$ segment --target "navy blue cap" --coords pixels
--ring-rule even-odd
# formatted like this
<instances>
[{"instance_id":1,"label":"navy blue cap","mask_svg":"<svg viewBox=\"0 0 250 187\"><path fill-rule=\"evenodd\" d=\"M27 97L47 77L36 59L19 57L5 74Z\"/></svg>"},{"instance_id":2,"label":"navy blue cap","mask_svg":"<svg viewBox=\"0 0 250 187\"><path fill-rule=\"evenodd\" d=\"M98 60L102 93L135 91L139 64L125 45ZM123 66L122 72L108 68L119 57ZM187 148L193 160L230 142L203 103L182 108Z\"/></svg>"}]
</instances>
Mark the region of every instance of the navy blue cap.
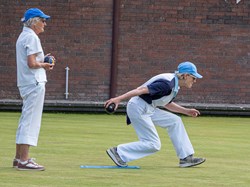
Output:
<instances>
[{"instance_id":1,"label":"navy blue cap","mask_svg":"<svg viewBox=\"0 0 250 187\"><path fill-rule=\"evenodd\" d=\"M47 20L47 19L51 19L49 18L51 17L43 13L40 9L36 8L32 8L28 9L25 13L23 19L22 17L22 22L26 22L27 21L31 18L38 17L43 18Z\"/></svg>"},{"instance_id":2,"label":"navy blue cap","mask_svg":"<svg viewBox=\"0 0 250 187\"><path fill-rule=\"evenodd\" d=\"M178 66L178 72L181 73L185 73L190 74L197 78L202 78L203 76L198 73L197 70L196 66L192 63L190 62L182 62L184 63L180 63Z\"/></svg>"}]
</instances>

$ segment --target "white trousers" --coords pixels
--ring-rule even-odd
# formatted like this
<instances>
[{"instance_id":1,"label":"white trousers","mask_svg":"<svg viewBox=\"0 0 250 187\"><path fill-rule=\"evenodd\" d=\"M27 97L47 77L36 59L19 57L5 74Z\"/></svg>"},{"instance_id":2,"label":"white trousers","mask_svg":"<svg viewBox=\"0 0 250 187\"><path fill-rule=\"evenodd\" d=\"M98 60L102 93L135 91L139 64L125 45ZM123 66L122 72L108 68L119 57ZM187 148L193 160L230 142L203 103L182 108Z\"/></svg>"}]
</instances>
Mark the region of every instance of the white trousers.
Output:
<instances>
[{"instance_id":1,"label":"white trousers","mask_svg":"<svg viewBox=\"0 0 250 187\"><path fill-rule=\"evenodd\" d=\"M30 85L22 87L19 87L19 91L23 101L22 113L20 118L19 123L16 134L16 144L27 144L33 146L37 146L38 139L40 130L42 114L44 101L45 93L45 83L37 83L39 84Z\"/></svg>"},{"instance_id":2,"label":"white trousers","mask_svg":"<svg viewBox=\"0 0 250 187\"><path fill-rule=\"evenodd\" d=\"M176 152L177 156L181 159L195 153L186 131L182 121L180 117L172 113L153 107L145 102L145 101L138 97L134 97L128 102L127 109L127 113L131 121L132 125L135 130L139 140L140 141L123 144L118 145L117 148L118 153L123 161L128 162L134 160L153 154L161 149L161 142L159 137L155 126L159 126L167 130Z\"/></svg>"}]
</instances>

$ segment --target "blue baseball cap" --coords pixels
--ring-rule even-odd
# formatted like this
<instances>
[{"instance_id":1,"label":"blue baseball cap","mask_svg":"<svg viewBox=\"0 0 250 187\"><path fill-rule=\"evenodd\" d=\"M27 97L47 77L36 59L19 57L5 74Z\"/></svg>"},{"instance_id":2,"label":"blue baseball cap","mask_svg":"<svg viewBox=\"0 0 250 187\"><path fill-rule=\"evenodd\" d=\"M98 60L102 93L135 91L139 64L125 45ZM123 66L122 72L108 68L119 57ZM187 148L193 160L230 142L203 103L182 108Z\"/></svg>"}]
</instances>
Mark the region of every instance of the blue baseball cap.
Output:
<instances>
[{"instance_id":1,"label":"blue baseball cap","mask_svg":"<svg viewBox=\"0 0 250 187\"><path fill-rule=\"evenodd\" d=\"M185 73L190 74L197 78L202 78L203 76L198 73L197 70L196 66L192 63L190 62L182 62L184 63L180 63L178 66L178 72L181 73Z\"/></svg>"},{"instance_id":2,"label":"blue baseball cap","mask_svg":"<svg viewBox=\"0 0 250 187\"><path fill-rule=\"evenodd\" d=\"M47 19L51 19L49 18L51 17L43 13L40 9L36 8L32 8L28 9L25 13L23 19L22 17L22 22L26 22L27 21L31 18L38 17L43 18L47 20Z\"/></svg>"}]
</instances>

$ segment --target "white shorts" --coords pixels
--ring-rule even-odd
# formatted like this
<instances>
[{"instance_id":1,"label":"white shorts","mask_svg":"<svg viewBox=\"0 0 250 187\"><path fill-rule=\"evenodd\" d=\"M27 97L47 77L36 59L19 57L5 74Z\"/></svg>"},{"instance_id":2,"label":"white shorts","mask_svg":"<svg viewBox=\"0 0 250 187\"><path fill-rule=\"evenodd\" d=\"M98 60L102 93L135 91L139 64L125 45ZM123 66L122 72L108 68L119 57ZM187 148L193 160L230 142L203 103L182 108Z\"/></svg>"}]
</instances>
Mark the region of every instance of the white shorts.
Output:
<instances>
[{"instance_id":1,"label":"white shorts","mask_svg":"<svg viewBox=\"0 0 250 187\"><path fill-rule=\"evenodd\" d=\"M16 134L16 144L27 144L33 146L37 146L38 139L40 130L42 114L44 102L45 92L45 83L37 83L37 84L25 86L23 87L19 87L19 91L23 101L22 113L20 118L18 128Z\"/></svg>"}]
</instances>

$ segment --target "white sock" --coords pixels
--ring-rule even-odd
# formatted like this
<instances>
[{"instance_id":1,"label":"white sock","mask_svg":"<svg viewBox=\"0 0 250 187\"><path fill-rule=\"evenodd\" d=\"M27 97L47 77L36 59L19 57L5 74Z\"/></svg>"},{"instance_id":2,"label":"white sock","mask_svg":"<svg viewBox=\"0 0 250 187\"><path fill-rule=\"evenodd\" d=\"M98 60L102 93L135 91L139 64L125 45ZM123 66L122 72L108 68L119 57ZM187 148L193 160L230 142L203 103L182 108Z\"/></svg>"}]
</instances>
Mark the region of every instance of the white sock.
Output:
<instances>
[{"instance_id":1,"label":"white sock","mask_svg":"<svg viewBox=\"0 0 250 187\"><path fill-rule=\"evenodd\" d=\"M19 163L21 163L23 165L28 163L28 160L24 161L21 161L20 159Z\"/></svg>"}]
</instances>

